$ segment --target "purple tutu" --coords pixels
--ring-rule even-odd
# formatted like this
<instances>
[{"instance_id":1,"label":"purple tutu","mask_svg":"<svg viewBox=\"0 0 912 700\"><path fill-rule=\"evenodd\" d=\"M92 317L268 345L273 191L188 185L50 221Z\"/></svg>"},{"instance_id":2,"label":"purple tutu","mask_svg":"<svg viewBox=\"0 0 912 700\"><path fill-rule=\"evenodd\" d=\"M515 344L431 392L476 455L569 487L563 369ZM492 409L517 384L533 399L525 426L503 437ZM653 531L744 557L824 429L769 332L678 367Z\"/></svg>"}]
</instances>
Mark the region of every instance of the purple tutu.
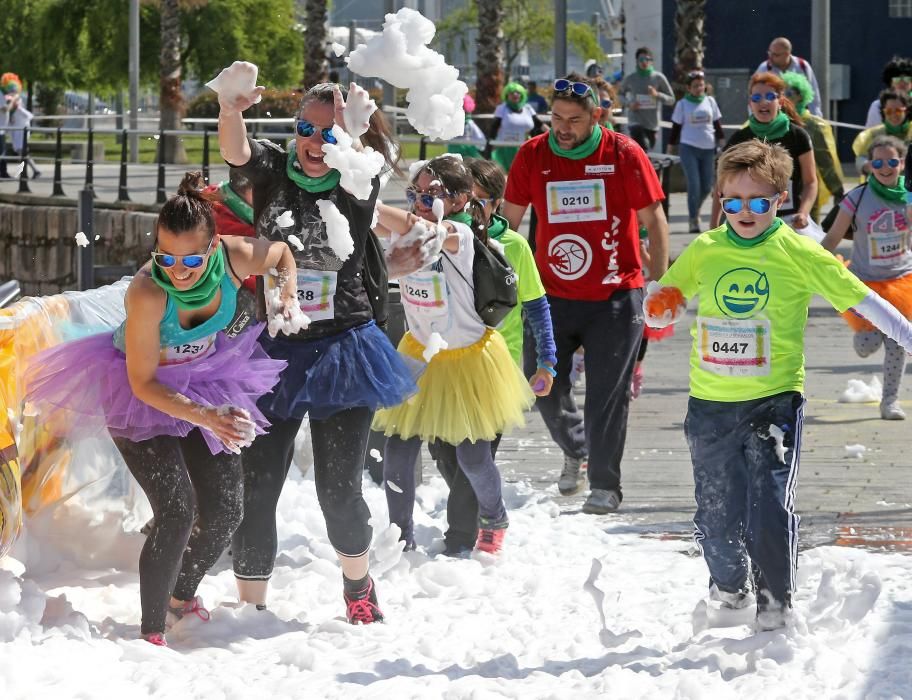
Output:
<instances>
[{"instance_id":1,"label":"purple tutu","mask_svg":"<svg viewBox=\"0 0 912 700\"><path fill-rule=\"evenodd\" d=\"M185 436L198 426L162 412L135 397L128 381L125 355L113 345L113 334L109 332L58 345L31 358L26 376L27 399L38 412L40 422L54 433L66 437L91 437L107 430L113 437L122 437L138 442L162 435ZM257 406L257 400L275 386L286 363L269 357L257 342L263 326L258 325L229 340L221 331L216 338L215 351L206 356L187 362L160 366L156 374L158 381L203 406L229 405L248 411L256 425L256 434L264 434L269 423ZM227 451L221 441L207 429L200 429L212 454Z\"/></svg>"}]
</instances>

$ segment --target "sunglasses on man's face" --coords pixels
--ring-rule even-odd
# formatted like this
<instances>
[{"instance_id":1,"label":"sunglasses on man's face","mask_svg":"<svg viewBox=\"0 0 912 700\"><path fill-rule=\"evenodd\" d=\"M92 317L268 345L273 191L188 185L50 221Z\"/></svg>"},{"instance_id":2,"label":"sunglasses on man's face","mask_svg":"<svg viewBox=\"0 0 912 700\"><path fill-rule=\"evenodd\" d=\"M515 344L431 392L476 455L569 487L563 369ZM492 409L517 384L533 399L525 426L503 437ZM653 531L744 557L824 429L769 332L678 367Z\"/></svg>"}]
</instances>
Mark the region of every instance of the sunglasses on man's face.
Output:
<instances>
[{"instance_id":1,"label":"sunglasses on man's face","mask_svg":"<svg viewBox=\"0 0 912 700\"><path fill-rule=\"evenodd\" d=\"M296 133L300 136L307 138L312 136L315 132L317 127L309 121L302 119L298 119L296 123ZM332 131L332 127L325 127L320 129L321 136L324 142L331 144L336 144L337 140Z\"/></svg>"},{"instance_id":2,"label":"sunglasses on man's face","mask_svg":"<svg viewBox=\"0 0 912 700\"><path fill-rule=\"evenodd\" d=\"M872 165L874 169L881 169L886 165L891 168L895 168L899 166L900 162L899 158L891 158L889 159L875 159L871 161L871 165Z\"/></svg>"},{"instance_id":3,"label":"sunglasses on man's face","mask_svg":"<svg viewBox=\"0 0 912 700\"><path fill-rule=\"evenodd\" d=\"M889 107L884 109L884 114L896 115L903 114L907 111L905 108L899 107Z\"/></svg>"},{"instance_id":4,"label":"sunglasses on man's face","mask_svg":"<svg viewBox=\"0 0 912 700\"><path fill-rule=\"evenodd\" d=\"M895 86L901 83L912 83L912 76L897 76L892 78L892 84Z\"/></svg>"},{"instance_id":5,"label":"sunglasses on man's face","mask_svg":"<svg viewBox=\"0 0 912 700\"><path fill-rule=\"evenodd\" d=\"M161 268L170 268L176 265L179 260L185 268L193 269L200 268L211 250L215 237L212 237L205 253L201 254L194 254L182 256L177 256L170 254L153 251L151 255L155 263Z\"/></svg>"},{"instance_id":6,"label":"sunglasses on man's face","mask_svg":"<svg viewBox=\"0 0 912 700\"><path fill-rule=\"evenodd\" d=\"M741 213L744 207L745 201L750 212L760 215L768 213L772 207L773 202L778 198L775 197L754 197L744 201L740 198L722 198L721 203L723 211L727 214L737 214Z\"/></svg>"},{"instance_id":7,"label":"sunglasses on man's face","mask_svg":"<svg viewBox=\"0 0 912 700\"><path fill-rule=\"evenodd\" d=\"M643 55L638 58L637 59L638 62L643 63L649 63L654 61L653 57Z\"/></svg>"},{"instance_id":8,"label":"sunglasses on man's face","mask_svg":"<svg viewBox=\"0 0 912 700\"><path fill-rule=\"evenodd\" d=\"M556 79L553 84L553 90L558 93L572 92L575 95L582 97L589 95L593 101L597 103L596 97L589 84L581 82L573 82L566 79Z\"/></svg>"},{"instance_id":9,"label":"sunglasses on man's face","mask_svg":"<svg viewBox=\"0 0 912 700\"><path fill-rule=\"evenodd\" d=\"M773 92L769 92L765 93L752 93L750 96L751 102L758 103L762 101L772 102L778 100L778 95Z\"/></svg>"}]
</instances>

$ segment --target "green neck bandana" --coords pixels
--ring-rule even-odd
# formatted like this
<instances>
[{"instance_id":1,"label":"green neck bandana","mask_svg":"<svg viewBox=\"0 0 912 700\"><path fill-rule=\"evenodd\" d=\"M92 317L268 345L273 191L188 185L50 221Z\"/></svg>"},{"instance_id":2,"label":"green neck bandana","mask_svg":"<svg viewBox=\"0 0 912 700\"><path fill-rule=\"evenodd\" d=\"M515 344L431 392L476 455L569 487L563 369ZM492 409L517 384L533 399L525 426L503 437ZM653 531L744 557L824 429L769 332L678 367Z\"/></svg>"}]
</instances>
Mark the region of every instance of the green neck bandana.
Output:
<instances>
[{"instance_id":1,"label":"green neck bandana","mask_svg":"<svg viewBox=\"0 0 912 700\"><path fill-rule=\"evenodd\" d=\"M909 128L909 121L907 120L898 126L894 126L890 123L886 121L883 122L886 134L897 137L904 141L906 140L906 135Z\"/></svg>"},{"instance_id":2,"label":"green neck bandana","mask_svg":"<svg viewBox=\"0 0 912 700\"><path fill-rule=\"evenodd\" d=\"M340 178L340 174L336 169L331 169L325 175L318 177L310 177L304 174L302 170L295 166L298 162L297 155L295 150L291 150L288 155L287 166L286 170L288 177L302 189L311 193L321 193L333 189L339 182Z\"/></svg>"},{"instance_id":3,"label":"green neck bandana","mask_svg":"<svg viewBox=\"0 0 912 700\"><path fill-rule=\"evenodd\" d=\"M879 182L872 173L868 178L868 185L877 196L886 201L893 203L904 203L906 193L904 176L900 175L897 183L894 187L889 187Z\"/></svg>"},{"instance_id":4,"label":"green neck bandana","mask_svg":"<svg viewBox=\"0 0 912 700\"><path fill-rule=\"evenodd\" d=\"M781 110L772 121L765 123L758 121L753 114L750 115L749 122L749 126L752 132L759 138L767 141L783 137L788 131L790 122L787 115Z\"/></svg>"},{"instance_id":5,"label":"green neck bandana","mask_svg":"<svg viewBox=\"0 0 912 700\"><path fill-rule=\"evenodd\" d=\"M602 137L602 129L596 124L592 129L590 136L581 144L571 149L563 149L559 145L552 129L549 133L548 142L550 148L554 154L563 157L574 160L580 160L588 157L597 149L600 144Z\"/></svg>"},{"instance_id":6,"label":"green neck bandana","mask_svg":"<svg viewBox=\"0 0 912 700\"><path fill-rule=\"evenodd\" d=\"M488 226L488 235L496 240L509 228L509 223L505 218L497 214L493 214Z\"/></svg>"},{"instance_id":7,"label":"green neck bandana","mask_svg":"<svg viewBox=\"0 0 912 700\"><path fill-rule=\"evenodd\" d=\"M253 224L253 208L231 188L229 182L222 182L219 187L223 199L223 203L241 220L248 224Z\"/></svg>"},{"instance_id":8,"label":"green neck bandana","mask_svg":"<svg viewBox=\"0 0 912 700\"><path fill-rule=\"evenodd\" d=\"M705 95L695 96L688 92L684 96L687 101L697 104L699 104L705 99Z\"/></svg>"},{"instance_id":9,"label":"green neck bandana","mask_svg":"<svg viewBox=\"0 0 912 700\"><path fill-rule=\"evenodd\" d=\"M164 290L180 309L187 310L194 310L204 307L213 300L218 290L225 272L225 263L221 244L210 254L205 272L201 277L191 288L184 290L177 290L167 275L153 260L152 271L152 277L155 283Z\"/></svg>"},{"instance_id":10,"label":"green neck bandana","mask_svg":"<svg viewBox=\"0 0 912 700\"><path fill-rule=\"evenodd\" d=\"M637 67L637 74L643 77L647 77L652 75L654 71L654 66L649 67L645 69Z\"/></svg>"},{"instance_id":11,"label":"green neck bandana","mask_svg":"<svg viewBox=\"0 0 912 700\"><path fill-rule=\"evenodd\" d=\"M473 222L471 216L467 213L463 211L459 212L455 212L445 217L445 219L456 221L465 224L471 228Z\"/></svg>"},{"instance_id":12,"label":"green neck bandana","mask_svg":"<svg viewBox=\"0 0 912 700\"><path fill-rule=\"evenodd\" d=\"M775 217L769 227L757 237L747 239L738 235L726 220L726 227L728 239L737 246L742 247L752 247L758 245L766 240L785 223L779 217Z\"/></svg>"}]
</instances>

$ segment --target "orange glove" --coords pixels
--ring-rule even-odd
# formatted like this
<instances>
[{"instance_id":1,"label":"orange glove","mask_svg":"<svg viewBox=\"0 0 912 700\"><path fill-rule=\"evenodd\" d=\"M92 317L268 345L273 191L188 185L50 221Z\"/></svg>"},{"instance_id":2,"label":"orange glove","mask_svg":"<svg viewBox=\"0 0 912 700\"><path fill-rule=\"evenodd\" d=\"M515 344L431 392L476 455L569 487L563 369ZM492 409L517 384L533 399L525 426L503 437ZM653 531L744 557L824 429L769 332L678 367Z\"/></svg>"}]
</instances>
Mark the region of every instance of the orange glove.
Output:
<instances>
[{"instance_id":1,"label":"orange glove","mask_svg":"<svg viewBox=\"0 0 912 700\"><path fill-rule=\"evenodd\" d=\"M686 301L680 290L675 287L663 287L652 280L647 287L647 292L644 302L644 310L647 325L654 328L663 328L681 320L686 312Z\"/></svg>"}]
</instances>

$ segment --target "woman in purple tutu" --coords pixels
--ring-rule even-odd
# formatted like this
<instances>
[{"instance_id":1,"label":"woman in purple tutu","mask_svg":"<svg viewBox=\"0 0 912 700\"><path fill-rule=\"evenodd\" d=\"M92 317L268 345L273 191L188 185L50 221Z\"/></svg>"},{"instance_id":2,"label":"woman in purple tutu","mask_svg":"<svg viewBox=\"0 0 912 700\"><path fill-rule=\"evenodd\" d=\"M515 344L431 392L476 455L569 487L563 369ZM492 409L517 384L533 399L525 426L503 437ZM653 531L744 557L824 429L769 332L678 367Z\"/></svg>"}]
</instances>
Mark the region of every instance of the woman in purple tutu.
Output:
<instances>
[{"instance_id":1,"label":"woman in purple tutu","mask_svg":"<svg viewBox=\"0 0 912 700\"><path fill-rule=\"evenodd\" d=\"M257 95L220 95L219 144L223 158L253 183L255 228L259 237L293 243L302 310L311 321L308 327L287 338L261 339L269 356L289 362L278 387L259 403L273 426L244 453L245 514L232 542L233 563L241 600L263 609L277 551L276 506L292 459L295 438L305 415L309 416L314 459L314 480L329 539L340 562L347 619L353 624L367 624L383 619L368 569L371 540L370 512L361 491L364 458L373 412L379 407L396 405L416 391L415 370L376 325L372 299L365 290L364 261L373 243L371 228L380 182L374 177L363 200L342 186L340 172L324 162L325 144L337 144L336 128L344 130L343 97L337 84L322 83L307 90L299 108L294 145L287 150L267 141L248 138L242 112L256 102ZM381 154L392 168L391 139L379 112L372 113L363 141ZM332 208L344 218L350 237L346 251L339 251L337 214L331 231L321 212Z\"/></svg>"},{"instance_id":2,"label":"woman in purple tutu","mask_svg":"<svg viewBox=\"0 0 912 700\"><path fill-rule=\"evenodd\" d=\"M249 329L231 338L225 333L235 314L237 289L246 276L267 274L271 269L286 278L279 294L285 310L293 309L297 299L293 257L287 245L243 237L216 235L210 204L200 196L202 179L198 173L186 175L176 195L163 205L155 227L156 243L152 259L137 272L125 294L126 321L115 331L65 343L35 356L27 374L28 400L36 407L44 424L62 433L75 429L85 436L105 427L152 505L154 524L140 556L141 634L149 643L165 646L164 631L187 613L209 619L196 594L198 584L223 551L241 519L243 508L243 481L240 448L247 445L269 425L255 402L274 387L286 362L269 358L256 341L262 326ZM194 500L198 517L194 524Z\"/></svg>"}]
</instances>

